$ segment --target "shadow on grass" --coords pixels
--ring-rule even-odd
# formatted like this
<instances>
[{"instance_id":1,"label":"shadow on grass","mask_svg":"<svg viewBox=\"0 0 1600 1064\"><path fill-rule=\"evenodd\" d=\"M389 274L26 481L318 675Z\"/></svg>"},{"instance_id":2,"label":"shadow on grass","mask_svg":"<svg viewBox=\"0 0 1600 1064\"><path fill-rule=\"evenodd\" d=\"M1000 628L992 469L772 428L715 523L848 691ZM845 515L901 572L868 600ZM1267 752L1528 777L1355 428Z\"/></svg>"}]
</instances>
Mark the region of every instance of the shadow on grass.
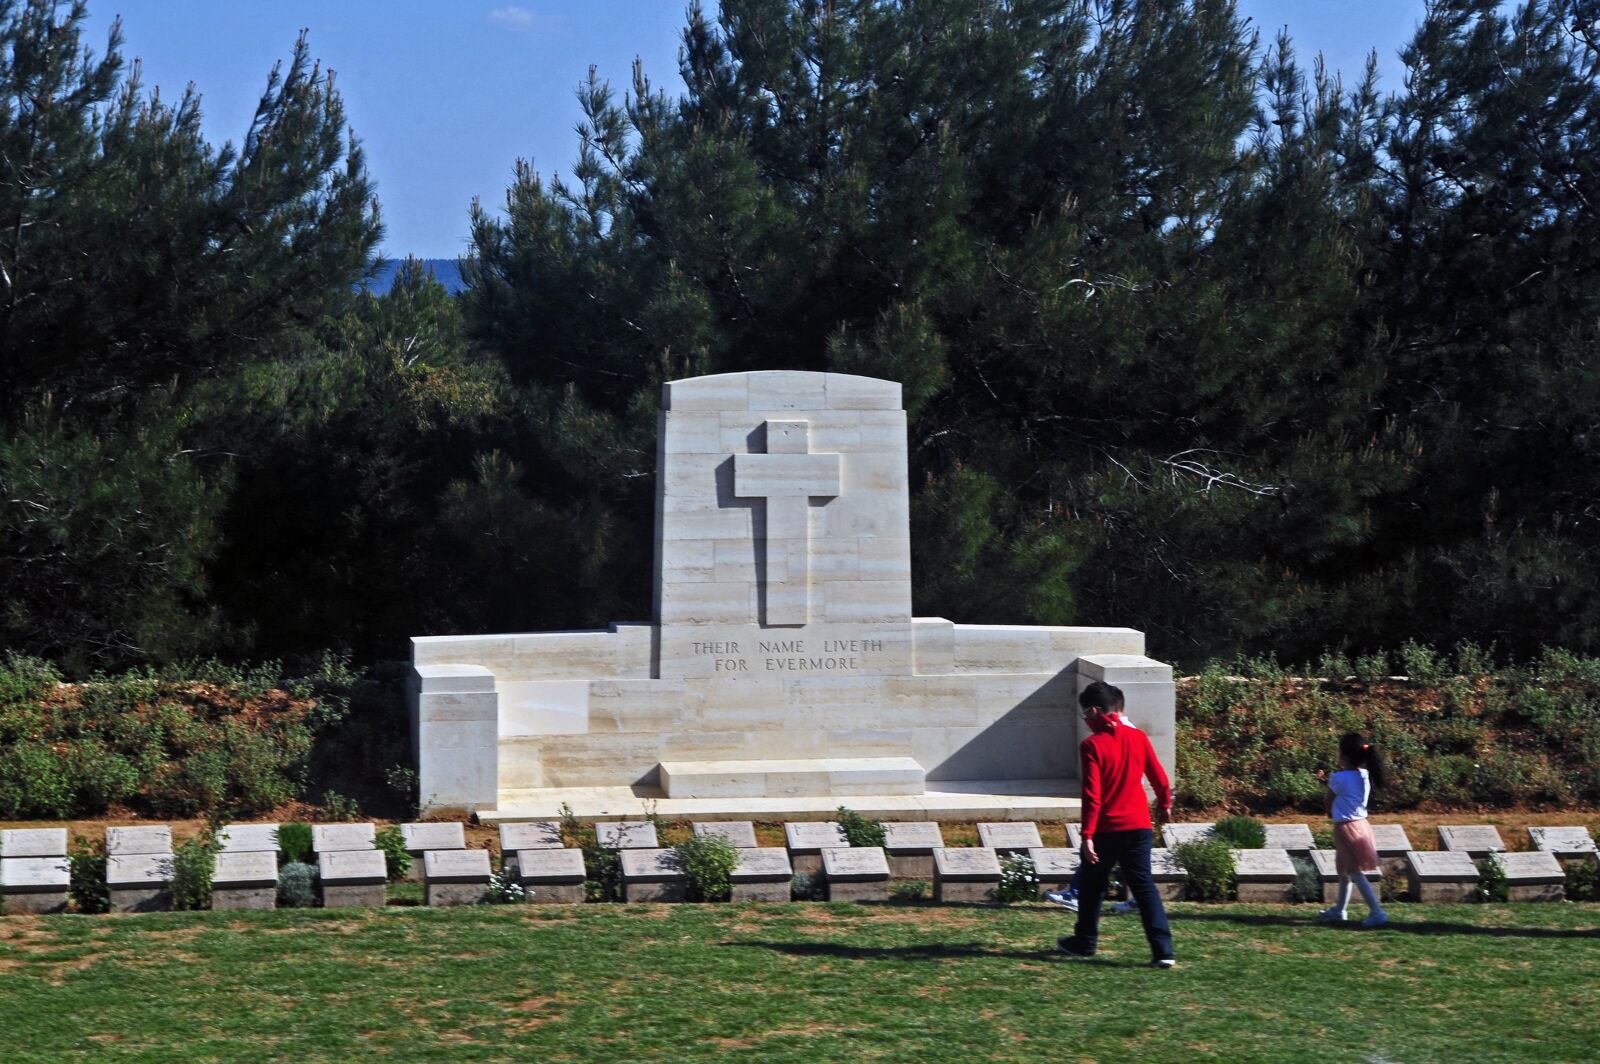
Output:
<instances>
[{"instance_id":1,"label":"shadow on grass","mask_svg":"<svg viewBox=\"0 0 1600 1064\"><path fill-rule=\"evenodd\" d=\"M1460 935L1505 938L1509 937L1567 939L1600 939L1600 928L1574 929L1480 925L1439 920L1408 920L1391 910L1389 923L1379 929L1362 929L1359 918L1340 924L1320 922L1309 917L1262 914L1229 913L1225 911L1171 913L1168 918L1175 924L1186 922L1216 922L1255 927L1321 927L1333 933L1397 933L1419 935Z\"/></svg>"},{"instance_id":2,"label":"shadow on grass","mask_svg":"<svg viewBox=\"0 0 1600 1064\"><path fill-rule=\"evenodd\" d=\"M988 948L975 943L928 943L894 947L868 947L837 943L746 941L719 942L719 946L763 949L795 956L812 957L827 957L856 960L936 960L996 958L1057 963L1064 965L1121 968L1148 967L1148 963L1129 960L1114 960L1102 957L1084 958L1069 957L1053 949L1026 951Z\"/></svg>"}]
</instances>

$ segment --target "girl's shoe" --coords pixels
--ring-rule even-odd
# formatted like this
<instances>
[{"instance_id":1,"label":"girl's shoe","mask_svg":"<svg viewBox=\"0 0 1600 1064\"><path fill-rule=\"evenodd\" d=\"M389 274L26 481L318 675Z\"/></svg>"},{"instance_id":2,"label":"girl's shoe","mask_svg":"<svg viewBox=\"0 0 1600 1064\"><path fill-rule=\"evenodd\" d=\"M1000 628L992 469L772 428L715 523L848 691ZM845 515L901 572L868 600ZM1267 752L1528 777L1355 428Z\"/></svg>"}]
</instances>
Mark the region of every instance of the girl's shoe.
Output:
<instances>
[{"instance_id":1,"label":"girl's shoe","mask_svg":"<svg viewBox=\"0 0 1600 1064\"><path fill-rule=\"evenodd\" d=\"M1347 917L1345 911L1337 906L1333 906L1320 911L1317 915L1317 919L1329 922L1344 922Z\"/></svg>"}]
</instances>

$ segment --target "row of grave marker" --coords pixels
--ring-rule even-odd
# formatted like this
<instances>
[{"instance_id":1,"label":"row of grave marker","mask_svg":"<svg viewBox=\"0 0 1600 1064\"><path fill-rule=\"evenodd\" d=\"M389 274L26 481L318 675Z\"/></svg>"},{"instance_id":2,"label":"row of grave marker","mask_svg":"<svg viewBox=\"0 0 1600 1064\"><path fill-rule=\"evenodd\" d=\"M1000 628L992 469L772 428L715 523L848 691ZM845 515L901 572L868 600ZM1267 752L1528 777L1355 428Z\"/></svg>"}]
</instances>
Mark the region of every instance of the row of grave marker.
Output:
<instances>
[{"instance_id":1,"label":"row of grave marker","mask_svg":"<svg viewBox=\"0 0 1600 1064\"><path fill-rule=\"evenodd\" d=\"M733 878L733 900L787 900L793 874L821 875L833 900L886 898L890 878L933 880L936 901L984 901L1001 876L1000 855L1028 853L1044 891L1070 882L1079 860L1077 824L1067 823L1068 848L1045 847L1033 822L982 823L979 847L945 847L938 822L887 822L885 847L853 848L837 821L786 823L786 848L759 848L751 822L696 822L694 833L724 835L740 852ZM1479 878L1474 860L1493 854L1505 872L1510 900L1559 900L1565 895L1562 859L1589 858L1600 864L1594 841L1585 828L1529 828L1532 852L1507 852L1495 827L1441 825L1438 851L1415 851L1400 825L1373 825L1382 866L1368 876L1406 876L1413 901L1462 901L1474 896ZM0 832L0 893L5 913L64 910L70 885L66 829L21 829ZM581 850L565 848L558 822L502 823L499 838L506 871L535 902L583 902L585 873ZM135 912L171 908L173 852L169 826L107 828L107 880L113 912ZM417 856L428 905L457 905L486 901L492 869L489 850L468 849L460 822L402 824L407 849ZM375 843L375 824L313 825L313 840L325 906L378 906L385 903L386 863ZM277 824L244 824L221 829L213 885L214 909L273 908L277 895ZM1337 879L1332 851L1316 850L1307 825L1268 825L1267 848L1235 851L1240 901L1293 901L1295 873L1291 855L1312 859L1330 901ZM673 901L686 897L688 880L671 848L662 848L650 821L614 821L595 824L600 846L621 851L624 897L630 901ZM1211 834L1212 824L1170 824L1163 826L1163 847L1152 852L1152 871L1164 897L1181 898L1185 876L1169 847Z\"/></svg>"}]
</instances>

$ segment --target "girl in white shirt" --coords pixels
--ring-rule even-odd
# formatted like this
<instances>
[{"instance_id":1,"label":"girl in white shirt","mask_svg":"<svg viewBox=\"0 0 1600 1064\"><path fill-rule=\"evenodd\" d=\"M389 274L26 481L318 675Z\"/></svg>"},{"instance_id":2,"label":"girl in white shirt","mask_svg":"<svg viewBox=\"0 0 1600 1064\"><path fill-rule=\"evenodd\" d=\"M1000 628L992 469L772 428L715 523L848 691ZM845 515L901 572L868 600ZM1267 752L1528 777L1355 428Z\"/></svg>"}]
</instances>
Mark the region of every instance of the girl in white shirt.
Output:
<instances>
[{"instance_id":1,"label":"girl in white shirt","mask_svg":"<svg viewBox=\"0 0 1600 1064\"><path fill-rule=\"evenodd\" d=\"M1360 889L1370 913L1362 922L1362 927L1375 928L1387 924L1387 917L1365 872L1379 867L1373 834L1367 819L1367 804L1372 787L1385 785L1386 778L1381 758L1371 744L1356 733L1348 733L1341 737L1339 748L1339 769L1328 776L1327 812L1334 824L1336 864L1339 880L1336 904L1318 914L1320 919L1344 922L1353 887Z\"/></svg>"}]
</instances>

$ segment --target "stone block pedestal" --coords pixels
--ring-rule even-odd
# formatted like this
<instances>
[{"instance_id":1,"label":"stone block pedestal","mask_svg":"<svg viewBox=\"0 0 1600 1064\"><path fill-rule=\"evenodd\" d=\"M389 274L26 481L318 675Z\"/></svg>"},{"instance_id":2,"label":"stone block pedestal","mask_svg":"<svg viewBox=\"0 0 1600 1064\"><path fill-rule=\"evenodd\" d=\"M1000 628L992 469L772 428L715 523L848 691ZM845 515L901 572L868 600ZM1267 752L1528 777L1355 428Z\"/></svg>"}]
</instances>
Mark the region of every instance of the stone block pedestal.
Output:
<instances>
[{"instance_id":1,"label":"stone block pedestal","mask_svg":"<svg viewBox=\"0 0 1600 1064\"><path fill-rule=\"evenodd\" d=\"M1295 869L1286 851L1279 849L1260 849L1256 850L1233 850L1237 879L1237 898L1239 902L1260 903L1291 903L1295 901Z\"/></svg>"},{"instance_id":2,"label":"stone block pedestal","mask_svg":"<svg viewBox=\"0 0 1600 1064\"><path fill-rule=\"evenodd\" d=\"M939 903L992 904L996 902L995 893L1001 874L1001 867L995 851L986 847L970 848L949 848L941 847L933 851L935 868L934 885L934 900Z\"/></svg>"},{"instance_id":3,"label":"stone block pedestal","mask_svg":"<svg viewBox=\"0 0 1600 1064\"><path fill-rule=\"evenodd\" d=\"M387 867L383 853L374 849L320 852L317 858L322 887L324 908L353 907L381 907L386 904Z\"/></svg>"},{"instance_id":4,"label":"stone block pedestal","mask_svg":"<svg viewBox=\"0 0 1600 1064\"><path fill-rule=\"evenodd\" d=\"M278 871L275 851L229 851L217 853L213 879L212 910L234 910L275 909Z\"/></svg>"},{"instance_id":5,"label":"stone block pedestal","mask_svg":"<svg viewBox=\"0 0 1600 1064\"><path fill-rule=\"evenodd\" d=\"M578 904L585 900L585 869L582 852L575 849L553 848L537 848L518 851L515 858L517 880L527 893L529 902L541 904Z\"/></svg>"},{"instance_id":6,"label":"stone block pedestal","mask_svg":"<svg viewBox=\"0 0 1600 1064\"><path fill-rule=\"evenodd\" d=\"M490 855L485 849L442 849L425 851L423 860L425 888L425 903L432 908L485 903L489 901L489 882L491 874Z\"/></svg>"},{"instance_id":7,"label":"stone block pedestal","mask_svg":"<svg viewBox=\"0 0 1600 1064\"><path fill-rule=\"evenodd\" d=\"M1081 852L1075 848L1037 847L1028 851L1038 877L1041 896L1046 891L1063 891L1069 889L1074 879L1081 860Z\"/></svg>"},{"instance_id":8,"label":"stone block pedestal","mask_svg":"<svg viewBox=\"0 0 1600 1064\"><path fill-rule=\"evenodd\" d=\"M1459 903L1473 901L1478 891L1479 873L1469 854L1463 851L1412 851L1407 854L1409 890L1411 901L1429 903Z\"/></svg>"},{"instance_id":9,"label":"stone block pedestal","mask_svg":"<svg viewBox=\"0 0 1600 1064\"><path fill-rule=\"evenodd\" d=\"M107 857L107 880L111 911L121 913L161 911L171 911L173 904L172 881L174 859L169 851L165 853L112 854ZM108 835L117 829L108 829Z\"/></svg>"},{"instance_id":10,"label":"stone block pedestal","mask_svg":"<svg viewBox=\"0 0 1600 1064\"><path fill-rule=\"evenodd\" d=\"M869 901L886 902L888 898L889 869L886 856L880 847L836 848L822 850L823 872L826 881L828 901Z\"/></svg>"},{"instance_id":11,"label":"stone block pedestal","mask_svg":"<svg viewBox=\"0 0 1600 1064\"><path fill-rule=\"evenodd\" d=\"M1565 872L1554 853L1543 851L1509 852L1496 854L1493 858L1506 874L1508 900L1512 902L1559 902L1565 900Z\"/></svg>"},{"instance_id":12,"label":"stone block pedestal","mask_svg":"<svg viewBox=\"0 0 1600 1064\"><path fill-rule=\"evenodd\" d=\"M792 868L786 851L779 848L740 848L738 864L730 875L731 889L730 900L736 902L762 901L767 902L784 902L790 900L791 892Z\"/></svg>"},{"instance_id":13,"label":"stone block pedestal","mask_svg":"<svg viewBox=\"0 0 1600 1064\"><path fill-rule=\"evenodd\" d=\"M621 852L624 899L631 903L664 902L668 904L687 901L689 881L675 851L667 848L625 849Z\"/></svg>"},{"instance_id":14,"label":"stone block pedestal","mask_svg":"<svg viewBox=\"0 0 1600 1064\"><path fill-rule=\"evenodd\" d=\"M932 880L934 874L933 850L943 846L942 832L937 822L888 822L883 825L886 833L885 851L892 879Z\"/></svg>"},{"instance_id":15,"label":"stone block pedestal","mask_svg":"<svg viewBox=\"0 0 1600 1064\"><path fill-rule=\"evenodd\" d=\"M70 884L70 866L66 855L45 856L11 856L0 859L0 911L7 915L39 914L65 911L68 903ZM65 832L61 831L62 847L65 848ZM18 830L7 835L20 835L25 833ZM28 847L16 846L19 851Z\"/></svg>"}]
</instances>

